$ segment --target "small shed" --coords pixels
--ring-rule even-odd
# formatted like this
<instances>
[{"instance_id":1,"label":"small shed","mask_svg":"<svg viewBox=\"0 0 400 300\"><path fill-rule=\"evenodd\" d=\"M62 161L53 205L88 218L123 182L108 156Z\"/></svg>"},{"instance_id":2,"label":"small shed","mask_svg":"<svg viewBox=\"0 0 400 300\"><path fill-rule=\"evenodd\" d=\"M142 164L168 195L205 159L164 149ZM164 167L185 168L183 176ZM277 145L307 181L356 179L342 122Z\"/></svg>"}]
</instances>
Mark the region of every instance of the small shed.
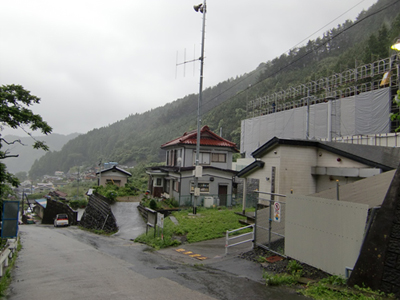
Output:
<instances>
[{"instance_id":1,"label":"small shed","mask_svg":"<svg viewBox=\"0 0 400 300\"><path fill-rule=\"evenodd\" d=\"M107 184L113 184L119 187L123 187L127 183L128 177L132 177L131 173L128 172L123 169L116 166L96 172L96 174L100 176L99 177L98 181L99 185L105 186Z\"/></svg>"},{"instance_id":2,"label":"small shed","mask_svg":"<svg viewBox=\"0 0 400 300\"><path fill-rule=\"evenodd\" d=\"M33 212L38 216L41 218L43 218L45 209L46 209L47 205L47 200L46 198L42 198L40 199L36 199L35 202L36 206L34 208Z\"/></svg>"}]
</instances>

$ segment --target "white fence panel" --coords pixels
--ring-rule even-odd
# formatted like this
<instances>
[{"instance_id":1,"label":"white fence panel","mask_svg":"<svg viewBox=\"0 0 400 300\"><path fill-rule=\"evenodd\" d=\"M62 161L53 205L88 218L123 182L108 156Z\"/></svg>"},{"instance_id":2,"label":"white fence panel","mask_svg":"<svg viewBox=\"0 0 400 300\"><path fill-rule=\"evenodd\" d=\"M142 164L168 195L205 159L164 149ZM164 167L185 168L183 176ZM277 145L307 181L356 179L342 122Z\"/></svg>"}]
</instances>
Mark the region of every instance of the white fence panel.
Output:
<instances>
[{"instance_id":1,"label":"white fence panel","mask_svg":"<svg viewBox=\"0 0 400 300\"><path fill-rule=\"evenodd\" d=\"M352 269L358 257L363 238L366 225L368 210L368 205L313 197L289 195L286 200L285 243L285 254L288 256L332 274L346 276L346 268Z\"/></svg>"}]
</instances>

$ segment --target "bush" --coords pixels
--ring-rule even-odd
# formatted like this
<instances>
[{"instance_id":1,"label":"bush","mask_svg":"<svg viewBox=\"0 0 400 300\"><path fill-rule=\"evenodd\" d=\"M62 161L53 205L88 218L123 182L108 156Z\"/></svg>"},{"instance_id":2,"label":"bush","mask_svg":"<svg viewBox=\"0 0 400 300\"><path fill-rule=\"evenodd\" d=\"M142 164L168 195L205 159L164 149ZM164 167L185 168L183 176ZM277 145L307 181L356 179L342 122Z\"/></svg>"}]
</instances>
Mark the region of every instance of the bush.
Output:
<instances>
[{"instance_id":1,"label":"bush","mask_svg":"<svg viewBox=\"0 0 400 300\"><path fill-rule=\"evenodd\" d=\"M69 202L69 206L73 209L75 210L79 208L85 208L87 206L88 202L87 200L83 199L79 200L72 200Z\"/></svg>"},{"instance_id":2,"label":"bush","mask_svg":"<svg viewBox=\"0 0 400 300\"><path fill-rule=\"evenodd\" d=\"M287 269L287 270L291 275L296 276L296 275L300 277L301 277L303 272L303 268L302 265L295 260L291 260L288 262Z\"/></svg>"},{"instance_id":3,"label":"bush","mask_svg":"<svg viewBox=\"0 0 400 300\"><path fill-rule=\"evenodd\" d=\"M116 191L110 190L108 192L107 190L105 197L111 200L111 204L112 203L116 202L116 198L118 197L118 193Z\"/></svg>"},{"instance_id":4,"label":"bush","mask_svg":"<svg viewBox=\"0 0 400 300\"><path fill-rule=\"evenodd\" d=\"M149 204L150 208L150 209L155 210L157 209L157 202L153 199L151 199Z\"/></svg>"},{"instance_id":5,"label":"bush","mask_svg":"<svg viewBox=\"0 0 400 300\"><path fill-rule=\"evenodd\" d=\"M162 201L171 208L175 208L179 207L179 205L178 201L177 201L173 198L169 198Z\"/></svg>"}]
</instances>

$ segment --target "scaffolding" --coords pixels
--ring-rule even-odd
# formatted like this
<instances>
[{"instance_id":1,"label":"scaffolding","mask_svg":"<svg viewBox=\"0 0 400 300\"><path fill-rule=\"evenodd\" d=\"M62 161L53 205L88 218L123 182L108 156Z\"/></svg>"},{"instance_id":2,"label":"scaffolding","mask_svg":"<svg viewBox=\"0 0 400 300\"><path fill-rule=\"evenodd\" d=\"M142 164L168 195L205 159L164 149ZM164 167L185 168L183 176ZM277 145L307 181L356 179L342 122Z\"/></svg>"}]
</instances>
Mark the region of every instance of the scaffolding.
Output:
<instances>
[{"instance_id":1,"label":"scaffolding","mask_svg":"<svg viewBox=\"0 0 400 300\"><path fill-rule=\"evenodd\" d=\"M399 64L398 55L396 54L387 58L381 59L371 63L359 66L353 69L349 69L341 73L337 73L330 76L293 87L277 92L249 101L246 106L247 118L252 118L277 112L304 106L309 102L309 105L326 102L332 100L348 97L361 93L371 91L382 88L398 88L399 82ZM382 77L386 74L389 79L386 84L382 84Z\"/></svg>"}]
</instances>

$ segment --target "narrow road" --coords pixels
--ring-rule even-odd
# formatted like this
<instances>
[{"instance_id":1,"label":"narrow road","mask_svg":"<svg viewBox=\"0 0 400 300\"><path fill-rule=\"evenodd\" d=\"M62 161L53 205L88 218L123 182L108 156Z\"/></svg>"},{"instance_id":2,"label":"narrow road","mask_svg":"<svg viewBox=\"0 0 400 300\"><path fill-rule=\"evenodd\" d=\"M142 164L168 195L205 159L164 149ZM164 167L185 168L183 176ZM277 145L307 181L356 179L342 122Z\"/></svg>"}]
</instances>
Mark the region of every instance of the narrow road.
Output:
<instances>
[{"instance_id":1,"label":"narrow road","mask_svg":"<svg viewBox=\"0 0 400 300\"><path fill-rule=\"evenodd\" d=\"M133 240L140 235L146 231L146 226L141 215L140 214L138 208L139 202L117 202L110 206L116 219L119 230L115 235L116 236L126 240Z\"/></svg>"},{"instance_id":2,"label":"narrow road","mask_svg":"<svg viewBox=\"0 0 400 300\"><path fill-rule=\"evenodd\" d=\"M200 300L221 299L225 300L246 299L305 299L291 290L284 288L270 288L259 282L208 266L180 264L166 259L146 246L122 239L116 236L100 236L81 230L76 227L56 228L46 225L23 225L19 227L23 247L18 256L15 268L12 273L12 282L6 299L16 300L23 299L55 299L59 300L80 299L136 299L145 300L149 299Z\"/></svg>"}]
</instances>

